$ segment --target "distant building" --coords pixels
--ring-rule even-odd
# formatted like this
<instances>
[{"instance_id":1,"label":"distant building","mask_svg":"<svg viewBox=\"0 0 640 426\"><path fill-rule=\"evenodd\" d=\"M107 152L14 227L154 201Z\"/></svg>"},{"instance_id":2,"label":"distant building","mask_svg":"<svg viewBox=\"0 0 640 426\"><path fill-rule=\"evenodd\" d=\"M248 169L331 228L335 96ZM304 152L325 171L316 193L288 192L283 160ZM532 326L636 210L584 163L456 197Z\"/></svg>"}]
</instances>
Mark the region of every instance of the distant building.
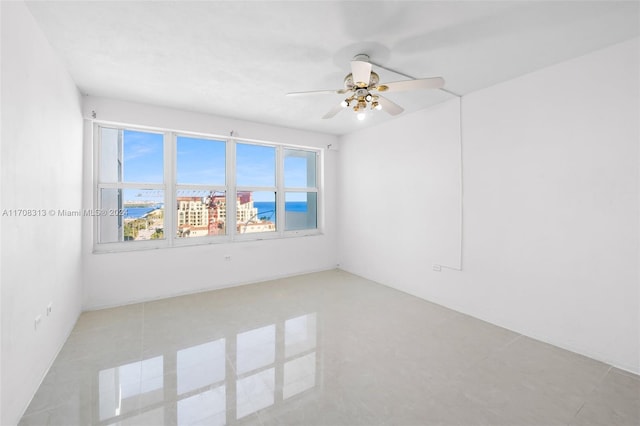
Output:
<instances>
[{"instance_id":1,"label":"distant building","mask_svg":"<svg viewBox=\"0 0 640 426\"><path fill-rule=\"evenodd\" d=\"M203 197L177 197L178 237L187 237L204 236L209 235L209 208L203 201Z\"/></svg>"},{"instance_id":2,"label":"distant building","mask_svg":"<svg viewBox=\"0 0 640 426\"><path fill-rule=\"evenodd\" d=\"M177 197L177 233L178 237L191 237L211 235L224 235L226 230L226 196L212 194L205 197ZM261 221L258 217L258 209L254 206L252 193L248 191L237 192L236 210L237 232L242 233L267 232L275 231L275 223L268 221Z\"/></svg>"},{"instance_id":3,"label":"distant building","mask_svg":"<svg viewBox=\"0 0 640 426\"><path fill-rule=\"evenodd\" d=\"M237 197L237 207L236 216L238 224L243 224L251 222L255 222L259 221L258 214L258 209L254 207L252 196L252 192L238 192Z\"/></svg>"},{"instance_id":4,"label":"distant building","mask_svg":"<svg viewBox=\"0 0 640 426\"><path fill-rule=\"evenodd\" d=\"M243 224L237 224L237 232L240 234L252 233L263 232L271 232L276 230L274 223L269 221L262 222L254 222Z\"/></svg>"},{"instance_id":5,"label":"distant building","mask_svg":"<svg viewBox=\"0 0 640 426\"><path fill-rule=\"evenodd\" d=\"M205 198L209 211L209 216L208 235L224 235L226 232L226 197L223 195L211 195Z\"/></svg>"}]
</instances>

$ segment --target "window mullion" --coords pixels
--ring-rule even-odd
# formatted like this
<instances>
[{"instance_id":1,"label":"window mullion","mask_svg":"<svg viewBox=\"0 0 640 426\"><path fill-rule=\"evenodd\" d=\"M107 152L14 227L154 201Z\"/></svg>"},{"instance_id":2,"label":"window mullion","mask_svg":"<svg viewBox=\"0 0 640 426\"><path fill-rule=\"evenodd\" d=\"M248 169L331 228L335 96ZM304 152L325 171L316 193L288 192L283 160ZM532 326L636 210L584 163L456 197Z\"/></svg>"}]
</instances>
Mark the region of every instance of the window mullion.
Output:
<instances>
[{"instance_id":1,"label":"window mullion","mask_svg":"<svg viewBox=\"0 0 640 426\"><path fill-rule=\"evenodd\" d=\"M289 188L285 187L284 190L284 191L288 192L292 192L309 193L318 192L318 189L314 187L306 188Z\"/></svg>"},{"instance_id":2,"label":"window mullion","mask_svg":"<svg viewBox=\"0 0 640 426\"><path fill-rule=\"evenodd\" d=\"M102 140L100 132L101 126L95 123L93 125L93 202L92 206L95 210L100 208L100 199L99 195L101 190L100 188L99 175L100 160L102 157ZM100 240L99 227L99 219L95 217L92 221L93 241L92 240L94 250Z\"/></svg>"},{"instance_id":3,"label":"window mullion","mask_svg":"<svg viewBox=\"0 0 640 426\"><path fill-rule=\"evenodd\" d=\"M278 235L282 236L284 232L285 222L285 203L284 180L284 149L279 145L276 149L276 228Z\"/></svg>"},{"instance_id":4,"label":"window mullion","mask_svg":"<svg viewBox=\"0 0 640 426\"><path fill-rule=\"evenodd\" d=\"M174 246L176 223L176 211L175 207L177 203L176 198L176 169L177 147L177 135L172 132L164 132L164 155L165 153L164 174L165 178L164 185L165 190L164 221L164 235L169 246Z\"/></svg>"},{"instance_id":5,"label":"window mullion","mask_svg":"<svg viewBox=\"0 0 640 426\"><path fill-rule=\"evenodd\" d=\"M226 205L226 227L229 238L233 240L236 236L237 232L237 208L236 167L236 143L234 139L228 139L226 147L226 182L227 190L226 194L227 198Z\"/></svg>"},{"instance_id":6,"label":"window mullion","mask_svg":"<svg viewBox=\"0 0 640 426\"><path fill-rule=\"evenodd\" d=\"M274 186L267 187L245 186L240 186L236 188L238 192L248 191L249 192L275 192L279 189L278 188Z\"/></svg>"},{"instance_id":7,"label":"window mullion","mask_svg":"<svg viewBox=\"0 0 640 426\"><path fill-rule=\"evenodd\" d=\"M323 187L324 177L324 170L323 166L324 160L324 156L320 150L316 154L316 159L315 163L316 171L316 175L315 190L317 195L316 198L316 221L317 229L320 230L324 228L324 216L323 212L324 204L324 192L319 189Z\"/></svg>"}]
</instances>

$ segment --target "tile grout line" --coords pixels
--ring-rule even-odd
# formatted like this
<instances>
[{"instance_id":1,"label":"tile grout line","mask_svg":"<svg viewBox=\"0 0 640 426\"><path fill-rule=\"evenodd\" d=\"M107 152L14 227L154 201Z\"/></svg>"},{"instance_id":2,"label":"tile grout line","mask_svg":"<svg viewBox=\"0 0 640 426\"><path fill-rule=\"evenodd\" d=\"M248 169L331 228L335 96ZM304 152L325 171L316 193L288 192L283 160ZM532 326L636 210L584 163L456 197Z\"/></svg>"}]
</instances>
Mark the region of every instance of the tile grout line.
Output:
<instances>
[{"instance_id":1,"label":"tile grout line","mask_svg":"<svg viewBox=\"0 0 640 426\"><path fill-rule=\"evenodd\" d=\"M489 353L485 356L472 363L466 368L460 371L458 375L463 374L479 365L481 363L491 358L496 354L504 350L513 344L521 338L525 336L521 334L519 334L507 342L503 345L493 350L489 351Z\"/></svg>"},{"instance_id":2,"label":"tile grout line","mask_svg":"<svg viewBox=\"0 0 640 426\"><path fill-rule=\"evenodd\" d=\"M144 332L145 316L146 310L145 310L147 302L143 302L141 307L142 311L141 315L140 334L140 350L139 354L140 364L140 395L142 395L142 387L144 378L143 377L143 371L142 371L144 363L143 364L144 358ZM138 414L142 412L143 407L142 406L141 398L138 398L137 405L138 405L137 410Z\"/></svg>"},{"instance_id":3,"label":"tile grout line","mask_svg":"<svg viewBox=\"0 0 640 426\"><path fill-rule=\"evenodd\" d=\"M144 327L146 312L146 306L147 302L146 302L142 304L141 326L141 331L140 354L140 358L142 361L144 354L144 331L145 327Z\"/></svg>"},{"instance_id":4,"label":"tile grout line","mask_svg":"<svg viewBox=\"0 0 640 426\"><path fill-rule=\"evenodd\" d=\"M497 352L504 350L513 344L524 337L526 337L522 334L517 334L515 337L506 343L501 347L495 350L494 353Z\"/></svg>"},{"instance_id":5,"label":"tile grout line","mask_svg":"<svg viewBox=\"0 0 640 426\"><path fill-rule=\"evenodd\" d=\"M578 415L584 407L588 401L589 397L597 391L600 387L613 368L610 364L598 381L588 393L586 394L582 403L574 415L572 421L575 421Z\"/></svg>"}]
</instances>

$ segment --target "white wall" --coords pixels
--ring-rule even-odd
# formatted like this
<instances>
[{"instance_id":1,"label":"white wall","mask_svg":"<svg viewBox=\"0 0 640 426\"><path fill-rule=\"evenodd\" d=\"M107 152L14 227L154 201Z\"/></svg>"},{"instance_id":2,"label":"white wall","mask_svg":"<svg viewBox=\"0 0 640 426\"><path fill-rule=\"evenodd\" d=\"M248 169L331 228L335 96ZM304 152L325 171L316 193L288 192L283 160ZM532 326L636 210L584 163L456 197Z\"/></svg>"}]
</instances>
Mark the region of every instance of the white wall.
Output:
<instances>
[{"instance_id":1,"label":"white wall","mask_svg":"<svg viewBox=\"0 0 640 426\"><path fill-rule=\"evenodd\" d=\"M459 102L456 99L344 137L340 147L341 180L339 206L340 210L340 266L383 283L393 283L397 280L424 275L434 263L458 266L460 245L460 183Z\"/></svg>"},{"instance_id":2,"label":"white wall","mask_svg":"<svg viewBox=\"0 0 640 426\"><path fill-rule=\"evenodd\" d=\"M638 39L634 39L465 96L463 101L464 271L431 271L432 264L454 262L458 215L446 216L458 191L459 164L455 159L455 101L341 138L340 263L344 269L544 341L599 359L640 374L638 245L639 239L638 192L639 94Z\"/></svg>"},{"instance_id":3,"label":"white wall","mask_svg":"<svg viewBox=\"0 0 640 426\"><path fill-rule=\"evenodd\" d=\"M324 148L324 184L325 194L323 235L262 241L228 243L115 253L92 253L92 218L85 218L83 225L84 309L93 309L225 287L302 273L335 268L337 261L336 195L337 191L337 151L325 149L330 144L337 147L337 138L332 136L171 109L92 97L86 97L84 103L85 117L90 117L92 111L96 111L97 119L117 122L226 136L233 130L236 137ZM91 123L85 120L85 181L84 198L85 208L92 208L92 156ZM231 256L232 261L226 261L224 256Z\"/></svg>"},{"instance_id":4,"label":"white wall","mask_svg":"<svg viewBox=\"0 0 640 426\"><path fill-rule=\"evenodd\" d=\"M80 312L81 300L81 223L79 218L51 216L49 209L80 209L82 193L82 131L81 98L73 82L64 67L59 61L23 2L1 2L2 16L1 120L2 160L2 209L45 209L47 217L2 217L2 299L2 416L1 425L16 424L75 323ZM33 328L36 315L42 315L42 321L37 331ZM46 316L46 308L50 301L53 309L50 316Z\"/></svg>"},{"instance_id":5,"label":"white wall","mask_svg":"<svg viewBox=\"0 0 640 426\"><path fill-rule=\"evenodd\" d=\"M2 305L2 287L3 289L2 280L3 276L2 259L2 248L4 244L2 242L2 227L0 221L0 346L2 345L3 339L2 314L3 310ZM2 351L0 347L0 422L4 420L3 416L4 412L3 407L3 398L4 396L2 391L3 377L3 360ZM3 150L1 149L2 143L2 102L0 102L0 188L2 188L3 167L2 154ZM2 53L3 47L0 38L0 73L2 69L3 58ZM0 4L0 34L3 24L3 9ZM2 99L2 87L3 85L0 77L0 99ZM0 192L0 209L3 205L2 198Z\"/></svg>"}]
</instances>

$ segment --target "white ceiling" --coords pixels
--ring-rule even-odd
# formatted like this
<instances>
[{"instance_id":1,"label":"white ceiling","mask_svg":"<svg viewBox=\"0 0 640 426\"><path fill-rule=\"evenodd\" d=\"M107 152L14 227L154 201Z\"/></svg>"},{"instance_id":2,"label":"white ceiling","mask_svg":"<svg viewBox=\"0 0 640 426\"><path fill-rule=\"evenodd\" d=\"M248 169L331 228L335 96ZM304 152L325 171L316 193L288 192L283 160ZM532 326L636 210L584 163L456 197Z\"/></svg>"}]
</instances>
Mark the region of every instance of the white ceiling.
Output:
<instances>
[{"instance_id":1,"label":"white ceiling","mask_svg":"<svg viewBox=\"0 0 640 426\"><path fill-rule=\"evenodd\" d=\"M610 1L484 1L358 2L190 1L28 1L28 6L50 42L59 53L81 91L85 94L153 104L289 127L342 135L391 117L379 110L360 123L352 111L343 111L330 121L320 118L342 99L339 95L319 95L301 98L285 96L286 92L341 88L352 57L359 53L369 54L372 61L415 77L443 76L446 81L445 88L456 93L465 94L639 35L639 3ZM406 113L427 107L452 97L448 93L437 90L406 93L391 93L386 96L405 107ZM405 77L374 68L383 82L401 80Z\"/></svg>"}]
</instances>

